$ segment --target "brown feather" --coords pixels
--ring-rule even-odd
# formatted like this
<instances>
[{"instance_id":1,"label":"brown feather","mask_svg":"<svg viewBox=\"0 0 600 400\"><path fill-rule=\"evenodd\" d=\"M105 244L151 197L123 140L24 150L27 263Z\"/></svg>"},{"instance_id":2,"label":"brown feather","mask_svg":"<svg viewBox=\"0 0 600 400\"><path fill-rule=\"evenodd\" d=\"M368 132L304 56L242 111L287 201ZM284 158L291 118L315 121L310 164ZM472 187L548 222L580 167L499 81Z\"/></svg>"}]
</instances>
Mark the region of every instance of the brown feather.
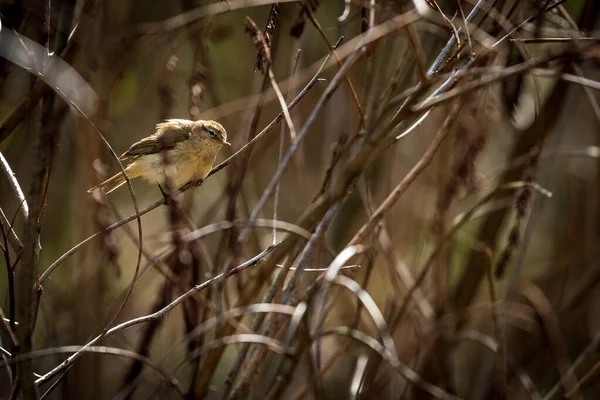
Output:
<instances>
[{"instance_id":1,"label":"brown feather","mask_svg":"<svg viewBox=\"0 0 600 400\"><path fill-rule=\"evenodd\" d=\"M190 139L190 130L180 126L167 126L159 123L159 130L154 134L135 143L124 153L120 157L121 160L131 159L136 156L157 153L174 148L177 143Z\"/></svg>"}]
</instances>

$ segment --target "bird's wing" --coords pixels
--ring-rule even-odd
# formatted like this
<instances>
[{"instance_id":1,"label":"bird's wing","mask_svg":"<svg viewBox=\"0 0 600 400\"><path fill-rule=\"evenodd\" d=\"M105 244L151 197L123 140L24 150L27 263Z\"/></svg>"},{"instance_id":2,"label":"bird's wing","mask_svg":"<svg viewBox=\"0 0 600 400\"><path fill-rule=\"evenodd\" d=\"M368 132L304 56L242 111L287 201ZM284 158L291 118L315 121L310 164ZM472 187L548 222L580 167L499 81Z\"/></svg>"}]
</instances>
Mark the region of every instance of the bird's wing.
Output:
<instances>
[{"instance_id":1,"label":"bird's wing","mask_svg":"<svg viewBox=\"0 0 600 400\"><path fill-rule=\"evenodd\" d=\"M190 133L182 130L169 129L158 134L154 134L135 143L124 153L121 155L120 159L123 160L134 158L137 156L157 153L171 149L178 143L190 139Z\"/></svg>"}]
</instances>

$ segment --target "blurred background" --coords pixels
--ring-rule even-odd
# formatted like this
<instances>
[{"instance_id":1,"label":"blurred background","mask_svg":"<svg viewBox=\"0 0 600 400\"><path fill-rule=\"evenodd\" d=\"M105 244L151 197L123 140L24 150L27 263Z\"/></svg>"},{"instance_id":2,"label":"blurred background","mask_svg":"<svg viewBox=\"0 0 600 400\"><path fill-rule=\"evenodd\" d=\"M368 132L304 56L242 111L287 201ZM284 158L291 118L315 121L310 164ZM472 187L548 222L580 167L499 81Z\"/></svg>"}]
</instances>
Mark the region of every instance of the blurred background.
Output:
<instances>
[{"instance_id":1,"label":"blurred background","mask_svg":"<svg viewBox=\"0 0 600 400\"><path fill-rule=\"evenodd\" d=\"M596 398L600 393L600 301L600 238L598 14L598 1L315 1L281 2L263 1L7 0L0 3L0 151L2 158L0 177L3 271L0 275L1 335L0 398L190 398L381 399L422 398L515 399ZM215 119L225 127L232 146L221 151L216 163L229 159L224 167L165 205L158 187L139 180L110 194L89 194L86 190L120 170L116 158L167 118ZM294 131L287 125L274 86L288 103L300 96L290 113ZM155 318L107 333L108 328L161 310ZM244 151L228 159L267 126L269 130ZM248 24L249 17L263 33L264 43ZM82 354L81 346L106 333ZM65 368L51 372L72 354ZM144 215L115 225L136 212ZM211 279L234 269L226 279ZM206 281L195 293L187 290Z\"/></svg>"}]
</instances>

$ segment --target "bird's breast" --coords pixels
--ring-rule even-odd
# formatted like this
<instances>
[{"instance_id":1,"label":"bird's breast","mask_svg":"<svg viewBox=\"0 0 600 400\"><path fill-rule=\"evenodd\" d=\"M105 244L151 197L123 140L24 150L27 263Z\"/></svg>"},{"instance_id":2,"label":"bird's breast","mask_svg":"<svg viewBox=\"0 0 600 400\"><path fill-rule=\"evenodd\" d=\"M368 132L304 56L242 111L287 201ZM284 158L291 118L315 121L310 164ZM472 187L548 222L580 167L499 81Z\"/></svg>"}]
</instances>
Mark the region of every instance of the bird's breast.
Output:
<instances>
[{"instance_id":1,"label":"bird's breast","mask_svg":"<svg viewBox=\"0 0 600 400\"><path fill-rule=\"evenodd\" d=\"M212 154L205 152L192 151L193 149L176 148L169 151L167 157L170 164L169 171L172 187L180 187L190 181L194 181L205 178L208 174L216 158L216 154ZM136 176L141 176L151 183L156 183L165 184L164 154L158 154L145 155L136 159L127 170L136 171Z\"/></svg>"},{"instance_id":2,"label":"bird's breast","mask_svg":"<svg viewBox=\"0 0 600 400\"><path fill-rule=\"evenodd\" d=\"M208 175L216 157L217 156L200 152L191 152L175 160L174 159L174 164L178 178L184 180L183 184L189 181L203 179Z\"/></svg>"}]
</instances>

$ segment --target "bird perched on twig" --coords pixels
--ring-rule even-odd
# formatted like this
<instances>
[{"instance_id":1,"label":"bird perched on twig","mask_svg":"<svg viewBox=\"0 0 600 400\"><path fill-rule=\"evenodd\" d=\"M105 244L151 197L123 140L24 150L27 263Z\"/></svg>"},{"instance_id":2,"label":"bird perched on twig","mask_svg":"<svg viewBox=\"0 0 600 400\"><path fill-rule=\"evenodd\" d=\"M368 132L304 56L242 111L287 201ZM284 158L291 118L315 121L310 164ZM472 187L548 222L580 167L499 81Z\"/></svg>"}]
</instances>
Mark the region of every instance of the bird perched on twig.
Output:
<instances>
[{"instance_id":1,"label":"bird perched on twig","mask_svg":"<svg viewBox=\"0 0 600 400\"><path fill-rule=\"evenodd\" d=\"M125 170L129 179L141 177L151 183L165 184L167 174L171 187L177 188L190 181L200 181L208 175L219 151L224 146L231 146L227 141L227 134L222 125L214 121L208 120L193 121L181 119L170 119L156 126L156 133L135 143L118 158L126 165ZM88 192L100 190L108 194L122 185L126 182L123 172L119 172L100 184L89 189Z\"/></svg>"}]
</instances>

